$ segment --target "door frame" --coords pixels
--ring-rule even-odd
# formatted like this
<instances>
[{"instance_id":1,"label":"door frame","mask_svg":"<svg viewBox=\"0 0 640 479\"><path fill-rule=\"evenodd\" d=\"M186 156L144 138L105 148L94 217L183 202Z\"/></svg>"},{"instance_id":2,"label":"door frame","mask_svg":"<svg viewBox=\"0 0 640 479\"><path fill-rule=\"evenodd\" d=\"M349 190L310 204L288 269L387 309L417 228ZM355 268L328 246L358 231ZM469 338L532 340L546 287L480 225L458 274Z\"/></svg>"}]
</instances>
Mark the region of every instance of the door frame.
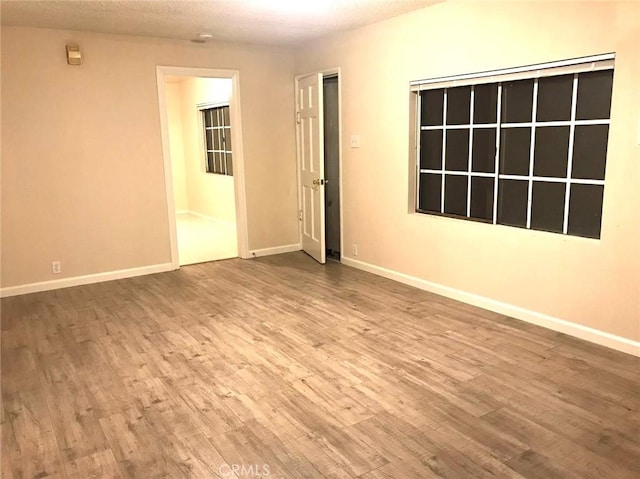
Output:
<instances>
[{"instance_id":1,"label":"door frame","mask_svg":"<svg viewBox=\"0 0 640 479\"><path fill-rule=\"evenodd\" d=\"M338 80L338 150L339 187L340 203L339 207L340 221L340 253L341 261L345 254L344 245L344 206L343 183L343 162L342 119L343 115L342 100L342 76L340 67L335 67L318 71L310 72L304 74L296 75L294 80L296 113L297 113L298 97L298 84L299 80L310 75L321 74L323 81L325 77L333 77L337 76ZM302 185L300 159L298 153L298 145L296 145L297 192L298 200L298 210L299 218L298 225L299 241L302 245L302 219L300 216L302 213ZM326 224L325 229L321 234L326 234ZM324 133L320 141L324 141ZM298 141L296 134L296 142Z\"/></svg>"},{"instance_id":2,"label":"door frame","mask_svg":"<svg viewBox=\"0 0 640 479\"><path fill-rule=\"evenodd\" d=\"M232 94L229 102L231 118L231 131L234 151L232 159L233 167L234 189L236 212L236 223L238 247L238 253L241 258L249 258L246 195L242 133L239 70L233 70L186 67L157 66L156 70L162 144L166 195L166 199L172 270L180 269L178 253L175 202L172 169L172 161L170 151L168 119L165 80L167 76L175 76L213 78L226 78L232 80Z\"/></svg>"}]
</instances>

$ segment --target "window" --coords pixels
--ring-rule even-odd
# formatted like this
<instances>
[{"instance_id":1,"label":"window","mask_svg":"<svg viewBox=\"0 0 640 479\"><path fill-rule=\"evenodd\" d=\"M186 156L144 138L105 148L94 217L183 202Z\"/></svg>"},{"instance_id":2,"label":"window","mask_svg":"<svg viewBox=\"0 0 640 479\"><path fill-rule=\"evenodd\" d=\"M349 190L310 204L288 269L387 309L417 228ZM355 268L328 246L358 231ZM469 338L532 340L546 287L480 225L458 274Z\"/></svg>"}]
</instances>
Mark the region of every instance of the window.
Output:
<instances>
[{"instance_id":1,"label":"window","mask_svg":"<svg viewBox=\"0 0 640 479\"><path fill-rule=\"evenodd\" d=\"M233 176L231 132L229 110L229 105L225 105L201 110L203 118L205 144L206 164L206 172Z\"/></svg>"},{"instance_id":2,"label":"window","mask_svg":"<svg viewBox=\"0 0 640 479\"><path fill-rule=\"evenodd\" d=\"M596 238L600 237L603 196L613 76L613 54L483 74L413 82L412 89L416 94L417 142L417 187L416 212L434 214L557 233Z\"/></svg>"}]
</instances>

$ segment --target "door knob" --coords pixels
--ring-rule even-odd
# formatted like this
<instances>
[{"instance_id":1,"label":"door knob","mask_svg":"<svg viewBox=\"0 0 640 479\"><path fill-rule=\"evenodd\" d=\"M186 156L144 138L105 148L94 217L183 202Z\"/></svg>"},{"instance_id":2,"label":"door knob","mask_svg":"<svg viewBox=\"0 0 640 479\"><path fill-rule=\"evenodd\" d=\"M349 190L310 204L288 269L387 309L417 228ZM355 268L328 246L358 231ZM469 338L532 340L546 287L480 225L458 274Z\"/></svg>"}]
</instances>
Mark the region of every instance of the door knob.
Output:
<instances>
[{"instance_id":1,"label":"door knob","mask_svg":"<svg viewBox=\"0 0 640 479\"><path fill-rule=\"evenodd\" d=\"M313 181L313 185L318 186L323 185L327 182L323 179L314 179Z\"/></svg>"}]
</instances>

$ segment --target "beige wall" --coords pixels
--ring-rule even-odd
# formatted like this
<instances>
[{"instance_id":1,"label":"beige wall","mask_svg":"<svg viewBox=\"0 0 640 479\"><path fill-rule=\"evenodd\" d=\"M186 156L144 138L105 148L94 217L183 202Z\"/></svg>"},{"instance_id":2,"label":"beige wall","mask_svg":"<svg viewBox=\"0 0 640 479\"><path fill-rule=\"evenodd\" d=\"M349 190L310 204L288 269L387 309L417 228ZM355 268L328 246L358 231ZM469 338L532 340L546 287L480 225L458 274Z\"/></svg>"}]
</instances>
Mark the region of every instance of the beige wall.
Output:
<instances>
[{"instance_id":1,"label":"beige wall","mask_svg":"<svg viewBox=\"0 0 640 479\"><path fill-rule=\"evenodd\" d=\"M165 82L166 101L169 141L173 186L175 211L180 212L189 210L188 204L187 185L184 152L182 110L182 94L181 83L176 80Z\"/></svg>"},{"instance_id":2,"label":"beige wall","mask_svg":"<svg viewBox=\"0 0 640 479\"><path fill-rule=\"evenodd\" d=\"M2 270L1 283L3 287L165 263L171 261L156 79L156 65L199 67L239 70L247 196L249 249L256 249L298 243L297 216L292 53L287 49L220 44L197 45L181 41L16 27L2 27ZM65 44L72 41L80 44L84 58L82 67L66 65ZM62 260L63 274L52 276L50 261Z\"/></svg>"},{"instance_id":3,"label":"beige wall","mask_svg":"<svg viewBox=\"0 0 640 479\"><path fill-rule=\"evenodd\" d=\"M344 228L345 254L351 256L353 243L359 246L358 260L631 339L640 340L640 192L640 159L638 141L640 114L640 3L552 2L446 2L401 17L302 46L296 58L297 74L334 67L342 68ZM616 52L616 61L601 241L408 213L407 205L409 166L409 81L418 79L491 70L608 52ZM350 150L348 138L353 134L361 134L361 148Z\"/></svg>"}]
</instances>

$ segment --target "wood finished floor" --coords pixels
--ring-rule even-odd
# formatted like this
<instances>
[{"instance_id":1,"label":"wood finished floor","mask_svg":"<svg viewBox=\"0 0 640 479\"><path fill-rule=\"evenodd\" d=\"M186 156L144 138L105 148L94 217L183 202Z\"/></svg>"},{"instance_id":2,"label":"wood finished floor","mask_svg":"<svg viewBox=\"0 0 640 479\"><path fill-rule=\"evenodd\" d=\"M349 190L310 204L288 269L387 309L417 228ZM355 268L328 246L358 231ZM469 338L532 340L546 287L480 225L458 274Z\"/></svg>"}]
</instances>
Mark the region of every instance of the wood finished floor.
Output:
<instances>
[{"instance_id":1,"label":"wood finished floor","mask_svg":"<svg viewBox=\"0 0 640 479\"><path fill-rule=\"evenodd\" d=\"M4 478L210 478L223 477L409 479L438 477L457 478L638 478L640 473L640 359L629 356L415 289L338 264L319 266L301 252L247 261L234 260L190 266L175 272L4 299L2 305L2 470ZM236 475L228 474L233 465L245 465Z\"/></svg>"}]
</instances>

